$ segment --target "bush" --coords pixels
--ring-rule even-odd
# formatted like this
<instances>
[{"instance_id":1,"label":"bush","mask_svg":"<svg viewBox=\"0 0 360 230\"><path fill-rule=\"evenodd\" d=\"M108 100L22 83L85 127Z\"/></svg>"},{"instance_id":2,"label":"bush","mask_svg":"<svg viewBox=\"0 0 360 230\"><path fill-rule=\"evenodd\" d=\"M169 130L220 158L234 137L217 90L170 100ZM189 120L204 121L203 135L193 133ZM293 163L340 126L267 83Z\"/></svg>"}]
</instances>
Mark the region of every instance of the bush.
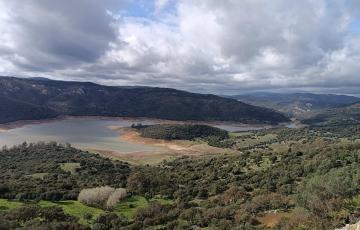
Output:
<instances>
[{"instance_id":1,"label":"bush","mask_svg":"<svg viewBox=\"0 0 360 230\"><path fill-rule=\"evenodd\" d=\"M30 220L36 217L37 216L39 207L34 205L24 205L19 207L18 207L11 210L7 213L6 214L6 219L11 220L16 220L20 222L25 222Z\"/></svg>"}]
</instances>

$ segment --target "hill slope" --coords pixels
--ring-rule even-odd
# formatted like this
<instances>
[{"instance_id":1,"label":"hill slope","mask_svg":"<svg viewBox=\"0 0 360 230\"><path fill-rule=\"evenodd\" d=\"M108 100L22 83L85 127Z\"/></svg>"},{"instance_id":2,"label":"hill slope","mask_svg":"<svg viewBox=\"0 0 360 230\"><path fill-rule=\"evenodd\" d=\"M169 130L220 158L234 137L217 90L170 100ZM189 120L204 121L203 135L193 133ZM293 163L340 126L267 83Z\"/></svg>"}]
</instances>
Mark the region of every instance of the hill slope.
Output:
<instances>
[{"instance_id":1,"label":"hill slope","mask_svg":"<svg viewBox=\"0 0 360 230\"><path fill-rule=\"evenodd\" d=\"M298 118L302 118L311 116L325 109L335 108L340 107L354 103L360 100L360 98L345 95L323 94L299 93L278 94L280 93L256 93L258 94L241 95L231 96L231 98L237 99L250 104L257 106L261 106L269 108L272 108L287 114Z\"/></svg>"},{"instance_id":2,"label":"hill slope","mask_svg":"<svg viewBox=\"0 0 360 230\"><path fill-rule=\"evenodd\" d=\"M25 79L6 77L0 77L0 104L3 114L0 118L0 123L24 119L37 119L55 117L61 115L86 116L106 116L141 117L157 118L175 120L210 120L233 121L248 123L274 123L283 122L288 120L284 115L269 109L254 106L243 103L233 99L224 98L213 95L197 94L173 89L144 87L118 87L104 86L86 82L73 82L57 81L37 79ZM15 100L14 106L4 106L8 104L13 104Z\"/></svg>"},{"instance_id":3,"label":"hill slope","mask_svg":"<svg viewBox=\"0 0 360 230\"><path fill-rule=\"evenodd\" d=\"M303 122L312 125L344 125L359 124L360 122L360 102L358 102L350 105L338 108L328 110L318 114L310 118L303 120Z\"/></svg>"}]
</instances>

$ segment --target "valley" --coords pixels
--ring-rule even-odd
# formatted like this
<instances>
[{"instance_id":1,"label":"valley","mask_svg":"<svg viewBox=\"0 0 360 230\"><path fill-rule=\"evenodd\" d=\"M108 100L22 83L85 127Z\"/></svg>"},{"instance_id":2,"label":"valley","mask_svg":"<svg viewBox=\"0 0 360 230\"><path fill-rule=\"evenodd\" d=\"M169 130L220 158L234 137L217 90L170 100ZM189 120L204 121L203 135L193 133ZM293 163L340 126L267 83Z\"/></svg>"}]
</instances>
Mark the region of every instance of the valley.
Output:
<instances>
[{"instance_id":1,"label":"valley","mask_svg":"<svg viewBox=\"0 0 360 230\"><path fill-rule=\"evenodd\" d=\"M175 92L188 100L206 100L209 104L199 110L212 112L211 117L200 118L198 112L181 114L188 104L181 104L170 113L158 114L149 117L138 116L124 116L116 111L104 115L98 113L99 105L91 100L84 104L73 104L77 94L81 95L79 101L83 100L82 88L90 95L94 89L108 89L98 85L36 80L33 93L38 97L33 103L45 100L48 108L62 108L54 116L34 117L20 111L26 119L3 119L0 129L0 228L9 229L73 229L155 229L217 229L254 230L333 229L356 223L360 217L360 154L359 103L345 104L354 97L310 95L313 103L319 98L317 110L299 117L292 113L286 116L274 110L248 106L233 100L228 101L214 96L189 94L185 92ZM153 96L154 90L166 98L172 90L141 88L141 92L130 92ZM6 79L12 84L26 88L29 82L16 79ZM38 92L38 87L43 89L49 87L58 94L45 96ZM116 103L104 109L110 111L114 105L124 111L128 109ZM19 97L15 88L4 93ZM27 112L37 115L38 109L32 106ZM333 102L321 106L329 97ZM224 108L219 102L231 103ZM290 102L285 107L291 106L300 102ZM74 114L80 108L85 110ZM158 106L150 103L151 108ZM176 118L172 117L177 109Z\"/></svg>"}]
</instances>

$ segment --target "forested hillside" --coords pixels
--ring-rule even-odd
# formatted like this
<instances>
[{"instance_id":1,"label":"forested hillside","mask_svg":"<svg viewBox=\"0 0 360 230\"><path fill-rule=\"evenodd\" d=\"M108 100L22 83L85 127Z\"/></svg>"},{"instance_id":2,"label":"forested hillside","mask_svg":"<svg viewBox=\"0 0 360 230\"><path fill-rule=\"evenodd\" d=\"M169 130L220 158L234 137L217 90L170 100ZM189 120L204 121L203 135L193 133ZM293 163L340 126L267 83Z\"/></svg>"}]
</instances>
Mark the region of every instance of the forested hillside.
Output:
<instances>
[{"instance_id":1,"label":"forested hillside","mask_svg":"<svg viewBox=\"0 0 360 230\"><path fill-rule=\"evenodd\" d=\"M224 130L214 127L206 125L201 125L179 124L159 124L161 125L139 126L132 126L135 128L141 133L141 136L148 138L170 140L192 140L196 138L200 138L217 137L221 139L228 138L228 132Z\"/></svg>"},{"instance_id":2,"label":"forested hillside","mask_svg":"<svg viewBox=\"0 0 360 230\"><path fill-rule=\"evenodd\" d=\"M40 79L23 79L7 77L0 77L0 106L1 112L0 119L0 123L10 122L22 119L35 119L50 118L62 115L85 116L110 116L133 117L142 117L157 118L175 120L210 120L233 121L248 123L269 123L274 124L280 122L288 121L288 118L281 114L272 110L249 105L236 100L219 97L214 95L190 93L173 89L144 87L112 87L83 82L72 82L56 81Z\"/></svg>"},{"instance_id":3,"label":"forested hillside","mask_svg":"<svg viewBox=\"0 0 360 230\"><path fill-rule=\"evenodd\" d=\"M102 186L106 185L117 187L124 187L128 176L130 172L130 168L127 163L112 161L94 154L87 153L68 146L65 146L54 143L44 144L46 143L30 144L25 143L10 149L4 148L0 153L0 198L27 200L33 200L37 199L57 201L58 200L76 200L79 192L82 188Z\"/></svg>"},{"instance_id":4,"label":"forested hillside","mask_svg":"<svg viewBox=\"0 0 360 230\"><path fill-rule=\"evenodd\" d=\"M0 153L0 196L11 200L0 199L0 225L4 229L25 227L29 229L50 226L66 226L61 229L85 229L89 226L93 229L275 229L283 230L304 229L334 229L358 221L360 202L360 142L359 125L294 129L275 129L245 132L235 132L224 138L232 139L234 152L221 154L208 154L197 156L185 156L156 165L143 165L131 166L125 163L106 159L99 156L54 143L24 144L11 149L4 148ZM113 194L118 194L113 204L109 208L109 203L113 198ZM83 196L76 197L80 191Z\"/></svg>"}]
</instances>

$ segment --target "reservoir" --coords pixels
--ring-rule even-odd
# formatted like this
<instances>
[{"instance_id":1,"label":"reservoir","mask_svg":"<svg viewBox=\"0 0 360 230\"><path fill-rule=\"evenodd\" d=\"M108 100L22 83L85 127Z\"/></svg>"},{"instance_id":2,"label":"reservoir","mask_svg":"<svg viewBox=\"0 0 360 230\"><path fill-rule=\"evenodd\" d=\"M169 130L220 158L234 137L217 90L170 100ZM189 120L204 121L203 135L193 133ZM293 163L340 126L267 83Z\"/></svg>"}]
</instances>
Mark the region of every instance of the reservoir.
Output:
<instances>
[{"instance_id":1,"label":"reservoir","mask_svg":"<svg viewBox=\"0 0 360 230\"><path fill-rule=\"evenodd\" d=\"M88 117L84 118L78 117L70 118L26 124L22 125L22 126L0 132L0 147L6 145L9 147L23 143L25 141L29 143L43 141L45 142L54 141L61 143L69 143L75 147L84 149L103 150L113 151L123 153L154 151L159 150L157 147L143 144L132 143L124 141L119 138L120 133L111 129L110 126L123 127L129 127L133 124L140 123L147 125L162 123L161 121L153 119L136 119L114 118L108 118ZM250 126L240 126L237 124L209 124L229 131L245 131L262 129L258 126L254 127Z\"/></svg>"}]
</instances>

